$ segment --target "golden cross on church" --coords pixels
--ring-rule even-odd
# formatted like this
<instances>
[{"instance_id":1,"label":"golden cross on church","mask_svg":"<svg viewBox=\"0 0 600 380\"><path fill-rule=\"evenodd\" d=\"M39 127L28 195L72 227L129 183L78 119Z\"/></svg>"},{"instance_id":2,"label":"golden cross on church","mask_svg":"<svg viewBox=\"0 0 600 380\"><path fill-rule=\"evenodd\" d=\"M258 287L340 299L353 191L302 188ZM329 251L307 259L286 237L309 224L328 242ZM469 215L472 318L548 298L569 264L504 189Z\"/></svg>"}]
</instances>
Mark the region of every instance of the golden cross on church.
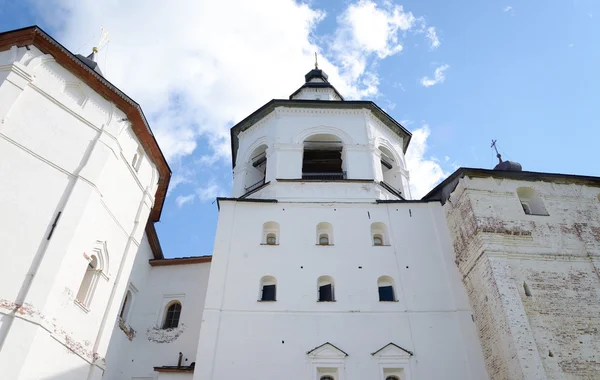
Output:
<instances>
[{"instance_id":1,"label":"golden cross on church","mask_svg":"<svg viewBox=\"0 0 600 380\"><path fill-rule=\"evenodd\" d=\"M108 44L109 40L108 39L108 33L101 25L101 32L98 44L92 48L93 53L98 53L100 49L101 49Z\"/></svg>"}]
</instances>

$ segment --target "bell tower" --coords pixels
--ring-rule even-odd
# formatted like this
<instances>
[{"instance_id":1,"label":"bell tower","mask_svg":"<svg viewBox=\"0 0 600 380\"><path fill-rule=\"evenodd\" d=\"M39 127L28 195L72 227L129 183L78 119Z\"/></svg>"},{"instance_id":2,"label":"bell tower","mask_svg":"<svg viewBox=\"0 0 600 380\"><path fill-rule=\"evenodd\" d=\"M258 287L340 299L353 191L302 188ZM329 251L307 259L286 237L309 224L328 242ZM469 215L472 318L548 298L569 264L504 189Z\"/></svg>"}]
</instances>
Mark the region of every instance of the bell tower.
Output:
<instances>
[{"instance_id":1,"label":"bell tower","mask_svg":"<svg viewBox=\"0 0 600 380\"><path fill-rule=\"evenodd\" d=\"M323 70L316 68L305 74L305 83L286 99L275 99L266 104L231 129L234 180L233 197L290 199L311 201L318 200L387 200L410 199L409 174L405 164L405 152L411 137L408 131L374 103L370 101L345 100L328 80L328 76Z\"/></svg>"},{"instance_id":2,"label":"bell tower","mask_svg":"<svg viewBox=\"0 0 600 380\"><path fill-rule=\"evenodd\" d=\"M286 99L273 99L231 128L233 179L232 198L218 198L219 215L194 375L194 380L212 380L242 378L300 378L312 380L397 380L450 378L479 380L487 378L467 299L453 260L443 212L439 203L412 201L405 155L412 134L372 101L346 100L330 82L326 73L316 66L305 75L305 82Z\"/></svg>"}]
</instances>

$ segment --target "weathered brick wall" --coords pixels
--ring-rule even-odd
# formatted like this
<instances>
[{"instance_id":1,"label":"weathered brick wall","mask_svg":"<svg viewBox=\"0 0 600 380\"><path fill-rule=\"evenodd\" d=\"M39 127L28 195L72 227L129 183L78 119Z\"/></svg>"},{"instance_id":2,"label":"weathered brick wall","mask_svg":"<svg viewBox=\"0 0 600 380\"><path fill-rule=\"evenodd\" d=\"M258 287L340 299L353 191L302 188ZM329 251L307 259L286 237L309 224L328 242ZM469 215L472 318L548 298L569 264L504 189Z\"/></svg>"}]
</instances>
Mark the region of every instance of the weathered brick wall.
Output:
<instances>
[{"instance_id":1,"label":"weathered brick wall","mask_svg":"<svg viewBox=\"0 0 600 380\"><path fill-rule=\"evenodd\" d=\"M489 178L463 178L444 207L453 241L457 264L462 274L473 309L490 377L496 379L600 379L600 280L598 268L600 261L600 203L598 199L599 188L570 183L535 182ZM525 215L516 194L517 187L531 187L540 195L549 215ZM532 296L525 296L524 283L528 286Z\"/></svg>"}]
</instances>

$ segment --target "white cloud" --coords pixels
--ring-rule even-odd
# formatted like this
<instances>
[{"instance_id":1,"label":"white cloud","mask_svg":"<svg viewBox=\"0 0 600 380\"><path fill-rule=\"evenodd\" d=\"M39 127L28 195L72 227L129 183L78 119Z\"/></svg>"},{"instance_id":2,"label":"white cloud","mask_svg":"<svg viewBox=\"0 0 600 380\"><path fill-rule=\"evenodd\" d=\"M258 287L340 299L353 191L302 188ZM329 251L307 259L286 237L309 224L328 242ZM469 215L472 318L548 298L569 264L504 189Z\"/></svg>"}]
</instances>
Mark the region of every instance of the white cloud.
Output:
<instances>
[{"instance_id":1,"label":"white cloud","mask_svg":"<svg viewBox=\"0 0 600 380\"><path fill-rule=\"evenodd\" d=\"M230 156L229 135L228 130L234 121L238 121L274 97L285 98L303 83L303 76L311 67L313 52L318 50L309 37L317 23L324 17L324 13L291 0L260 0L249 2L245 0L214 1L180 0L176 5L160 0L135 0L111 2L110 6L98 1L35 0L40 15L59 27L55 36L60 42L73 49L80 47L95 32L98 36L100 24L109 32L110 44L100 52L97 60L108 79L141 104L163 151L169 160L191 154L196 148L201 138L206 140L211 149L210 154L227 160ZM322 57L323 66L327 67L332 81L340 81L337 69ZM92 42L82 49L81 54L91 50Z\"/></svg>"},{"instance_id":2,"label":"white cloud","mask_svg":"<svg viewBox=\"0 0 600 380\"><path fill-rule=\"evenodd\" d=\"M437 49L441 44L437 35L436 28L434 27L431 27L427 28L427 34L426 36L429 41L430 49L433 50Z\"/></svg>"},{"instance_id":3,"label":"white cloud","mask_svg":"<svg viewBox=\"0 0 600 380\"><path fill-rule=\"evenodd\" d=\"M513 8L513 7L509 5L510 6L506 6L503 10L504 12L508 12L512 10Z\"/></svg>"},{"instance_id":4,"label":"white cloud","mask_svg":"<svg viewBox=\"0 0 600 380\"><path fill-rule=\"evenodd\" d=\"M195 194L188 194L190 195L182 196L178 196L175 201L178 207L180 208L187 203L193 202L193 201L196 196Z\"/></svg>"},{"instance_id":5,"label":"white cloud","mask_svg":"<svg viewBox=\"0 0 600 380\"><path fill-rule=\"evenodd\" d=\"M449 65L443 65L437 68L436 67L434 74L434 78L430 78L426 76L421 79L421 84L425 87L429 87L445 81L445 72L449 67Z\"/></svg>"},{"instance_id":6,"label":"white cloud","mask_svg":"<svg viewBox=\"0 0 600 380\"><path fill-rule=\"evenodd\" d=\"M224 195L224 189L218 184L214 180L210 180L205 186L196 189L196 193L198 196L201 202L213 201L216 197Z\"/></svg>"},{"instance_id":7,"label":"white cloud","mask_svg":"<svg viewBox=\"0 0 600 380\"><path fill-rule=\"evenodd\" d=\"M83 46L79 53L88 53L94 43L85 44L92 34L98 35L100 24L109 32L110 44L100 52L97 60L108 79L141 104L163 151L174 169L170 192L181 184L196 184L201 171L186 169L180 158L191 155L199 146L204 148L201 156L193 158L194 165L207 167L230 157L229 128L272 98L285 98L303 83L303 75L312 67L314 51L319 52L319 66L329 74L330 80L340 92L350 98L375 97L379 95L378 61L396 55L404 49L402 41L409 33L418 34L426 32L432 47L436 45L435 28L427 28L423 20L388 0L378 4L371 0L359 0L348 5L337 17L333 31L327 36L317 36L322 46L315 45L315 28L326 17L324 12L311 6L291 0L229 0L225 2L200 0L178 0L177 5L160 0L132 0L111 2L110 6L94 0L32 0L36 7L38 16L55 28L54 37L72 50ZM196 191L199 200L204 202L224 193L218 181L211 181ZM189 195L183 195L175 200L181 206L194 200ZM447 66L437 69L435 83L443 81L443 74Z\"/></svg>"},{"instance_id":8,"label":"white cloud","mask_svg":"<svg viewBox=\"0 0 600 380\"><path fill-rule=\"evenodd\" d=\"M411 194L413 199L419 199L432 189L438 183L450 174L444 171L435 157L426 157L425 154L428 148L427 144L427 140L430 134L430 127L425 123L422 127L412 132L412 139L406 157L407 165L410 175L410 180Z\"/></svg>"},{"instance_id":9,"label":"white cloud","mask_svg":"<svg viewBox=\"0 0 600 380\"><path fill-rule=\"evenodd\" d=\"M187 167L177 167L174 172L171 178L167 192L168 197L179 185L193 183L195 175L194 171Z\"/></svg>"},{"instance_id":10,"label":"white cloud","mask_svg":"<svg viewBox=\"0 0 600 380\"><path fill-rule=\"evenodd\" d=\"M336 62L340 67L340 72L343 80L348 83L357 83L357 86L348 89L346 84L344 89L348 97L354 98L377 95L378 91L379 79L376 74L368 68L374 63L373 58L384 59L402 51L403 47L400 41L400 35L414 27L418 19L410 12L405 12L402 6L386 2L379 6L372 0L360 0L356 3L350 4L342 14L337 17L338 27L334 35L333 42L329 49L329 55L335 58Z\"/></svg>"},{"instance_id":11,"label":"white cloud","mask_svg":"<svg viewBox=\"0 0 600 380\"><path fill-rule=\"evenodd\" d=\"M337 27L330 36L321 38L322 50L313 42L316 25L325 17L325 12L292 0L230 0L226 2L195 0L179 0L176 7L162 0L135 0L112 2L110 6L98 1L32 0L36 6L39 16L59 30L55 37L68 47L75 49L84 46L80 52L87 53L93 45L88 36L98 35L101 24L109 33L110 44L99 53L98 61L107 78L141 104L147 115L163 151L169 160L191 154L196 149L201 138L206 139L211 150L205 164L230 157L228 128L274 97L285 98L302 84L303 74L311 68L314 51L321 51L319 62L337 88L350 99L378 95L379 80L375 62L402 51L401 34L415 27L422 28L424 23L402 7L387 1L378 6L373 0L361 0L350 4L337 18Z\"/></svg>"}]
</instances>

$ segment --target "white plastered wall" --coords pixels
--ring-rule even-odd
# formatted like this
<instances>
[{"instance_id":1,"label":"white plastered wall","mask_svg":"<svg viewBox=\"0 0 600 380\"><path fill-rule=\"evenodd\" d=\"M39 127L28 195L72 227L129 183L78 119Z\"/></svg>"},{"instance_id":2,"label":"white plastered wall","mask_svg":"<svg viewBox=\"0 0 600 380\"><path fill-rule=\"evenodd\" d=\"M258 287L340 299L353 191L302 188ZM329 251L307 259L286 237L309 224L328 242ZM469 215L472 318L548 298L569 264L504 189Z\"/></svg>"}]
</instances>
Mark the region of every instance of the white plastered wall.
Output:
<instances>
[{"instance_id":1,"label":"white plastered wall","mask_svg":"<svg viewBox=\"0 0 600 380\"><path fill-rule=\"evenodd\" d=\"M2 259L12 265L0 268L0 316L2 320L0 339L3 343L0 365L8 379L37 379L41 378L82 379L82 372L96 380L101 374L114 319L118 311L118 300L123 292L150 211L153 205L157 179L155 165L144 155L137 173L129 163L139 144L122 112L34 46L11 49L0 53L0 175L4 179L0 185L0 209L3 215L11 215L0 223L0 239L3 243ZM93 248L100 243L107 248L109 263L98 282L90 304L83 308L74 301ZM17 315L11 311L22 304ZM51 357L41 353L55 352ZM48 239L53 224L52 238Z\"/></svg>"},{"instance_id":2,"label":"white plastered wall","mask_svg":"<svg viewBox=\"0 0 600 380\"><path fill-rule=\"evenodd\" d=\"M182 365L188 366L195 361L200 326L202 318L204 303L210 268L210 263L188 264L152 267L147 261L153 257L148 242L144 239L137 256L129 281L138 291L135 295L131 309L124 324L127 330L133 329L134 333L127 335L118 322L114 324L107 360L107 371L104 376L105 379L129 379L138 377L156 379L192 379L192 373L184 374L162 373L154 371L154 367L177 366L179 351L183 354ZM161 328L165 310L168 303L175 300L181 302L182 310L178 328L167 330Z\"/></svg>"},{"instance_id":3,"label":"white plastered wall","mask_svg":"<svg viewBox=\"0 0 600 380\"><path fill-rule=\"evenodd\" d=\"M262 203L221 201L218 227L198 352L195 379L204 380L231 378L283 378L292 373L299 378L312 379L313 373L306 352L328 341L348 354L344 361L344 380L378 379L382 371L378 361L370 354L391 342L413 352L409 371L415 379L487 379L480 346L468 302L456 268L441 206L437 203L423 203L379 205L372 203L351 204L329 203ZM257 302L256 288L263 275L271 275L277 279L277 302ZM395 280L398 302L378 302L377 279L384 274ZM373 247L369 227L373 221L385 222L391 232L391 246ZM317 277L329 275L335 280L335 302L317 302ZM276 246L259 245L264 221L275 221L280 224L281 244ZM320 222L332 223L335 246L319 246L315 244L316 225Z\"/></svg>"},{"instance_id":4,"label":"white plastered wall","mask_svg":"<svg viewBox=\"0 0 600 380\"><path fill-rule=\"evenodd\" d=\"M315 201L321 196L310 192L295 194L285 182L276 183L278 179L288 180L302 179L303 142L306 138L318 134L329 134L337 136L344 145L342 154L343 166L347 173L347 179L356 180L371 180L382 181L381 165L379 161L378 148L382 144L394 152L399 166L396 170L405 186L401 189L405 198L410 199L408 187L408 172L404 164L403 140L377 119L367 109L311 109L280 107L250 128L239 135L239 146L234 171L233 196L240 196L245 193L244 184L251 154L259 145L267 144L267 163L266 182L271 182L268 191L276 193L276 198L291 197L295 201L302 199L309 201ZM344 184L347 189L344 196L348 201L383 198L398 199L389 193L383 194L377 190L365 191L361 188L362 184L352 189L352 185ZM315 187L308 187L307 191L312 191Z\"/></svg>"}]
</instances>

